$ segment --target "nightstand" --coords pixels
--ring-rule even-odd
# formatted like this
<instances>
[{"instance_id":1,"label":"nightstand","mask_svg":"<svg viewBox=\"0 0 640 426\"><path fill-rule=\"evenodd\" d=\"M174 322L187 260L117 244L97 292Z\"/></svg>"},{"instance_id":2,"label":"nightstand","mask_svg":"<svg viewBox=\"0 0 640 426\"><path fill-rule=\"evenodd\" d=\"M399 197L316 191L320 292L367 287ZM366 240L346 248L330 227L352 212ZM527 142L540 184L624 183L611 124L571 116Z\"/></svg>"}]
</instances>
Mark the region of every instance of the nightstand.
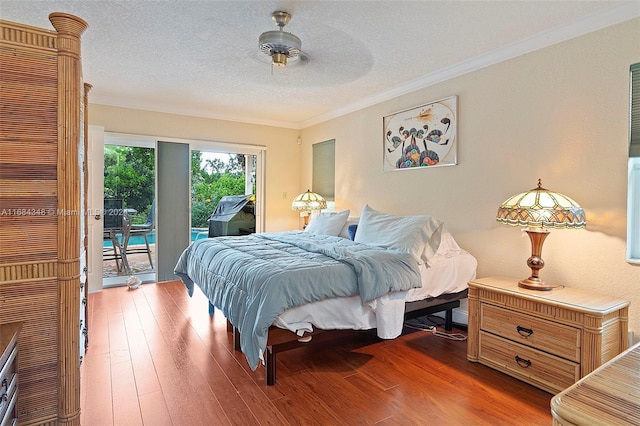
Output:
<instances>
[{"instance_id":1,"label":"nightstand","mask_svg":"<svg viewBox=\"0 0 640 426\"><path fill-rule=\"evenodd\" d=\"M468 294L469 318L467 357L469 361L478 362L517 378L551 393L557 393L565 389L626 349L628 340L628 301L561 286L549 291L530 290L518 287L518 278L508 277L489 277L470 281Z\"/></svg>"}]
</instances>

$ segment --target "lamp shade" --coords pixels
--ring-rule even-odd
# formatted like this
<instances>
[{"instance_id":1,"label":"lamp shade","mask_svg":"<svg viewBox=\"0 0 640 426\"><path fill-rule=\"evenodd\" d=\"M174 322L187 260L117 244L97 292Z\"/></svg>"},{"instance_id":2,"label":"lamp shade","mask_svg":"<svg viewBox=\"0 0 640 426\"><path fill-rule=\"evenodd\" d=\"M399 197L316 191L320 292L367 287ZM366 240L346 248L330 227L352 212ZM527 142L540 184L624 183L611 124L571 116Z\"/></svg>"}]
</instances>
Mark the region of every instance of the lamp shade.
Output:
<instances>
[{"instance_id":1,"label":"lamp shade","mask_svg":"<svg viewBox=\"0 0 640 426\"><path fill-rule=\"evenodd\" d=\"M327 208L327 204L324 198L318 194L307 190L306 192L301 194L294 198L292 202L292 209L295 210L311 211L312 210L321 210Z\"/></svg>"},{"instance_id":2,"label":"lamp shade","mask_svg":"<svg viewBox=\"0 0 640 426\"><path fill-rule=\"evenodd\" d=\"M586 218L583 209L573 200L565 195L547 190L540 185L542 181L538 180L538 186L529 191L512 196L499 207L496 220L501 223L516 226L525 226L535 228L582 228L586 226Z\"/></svg>"}]
</instances>

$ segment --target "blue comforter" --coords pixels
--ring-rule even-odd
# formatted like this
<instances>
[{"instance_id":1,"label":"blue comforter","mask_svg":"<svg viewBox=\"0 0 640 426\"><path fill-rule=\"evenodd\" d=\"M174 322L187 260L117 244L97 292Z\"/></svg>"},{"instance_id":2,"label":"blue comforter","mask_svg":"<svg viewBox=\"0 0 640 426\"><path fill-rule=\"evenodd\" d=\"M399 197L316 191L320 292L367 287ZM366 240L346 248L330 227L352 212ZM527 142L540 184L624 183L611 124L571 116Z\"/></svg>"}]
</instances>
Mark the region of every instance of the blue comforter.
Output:
<instances>
[{"instance_id":1,"label":"blue comforter","mask_svg":"<svg viewBox=\"0 0 640 426\"><path fill-rule=\"evenodd\" d=\"M417 260L408 254L357 243L343 238L293 231L280 233L255 234L239 237L221 237L196 241L184 251L177 263L174 271L183 281L192 296L195 282L213 304L222 311L227 319L239 329L241 348L251 368L256 369L262 352L266 349L268 329L279 315L288 309L328 298L359 295L364 303L390 292L405 290L422 286Z\"/></svg>"}]
</instances>

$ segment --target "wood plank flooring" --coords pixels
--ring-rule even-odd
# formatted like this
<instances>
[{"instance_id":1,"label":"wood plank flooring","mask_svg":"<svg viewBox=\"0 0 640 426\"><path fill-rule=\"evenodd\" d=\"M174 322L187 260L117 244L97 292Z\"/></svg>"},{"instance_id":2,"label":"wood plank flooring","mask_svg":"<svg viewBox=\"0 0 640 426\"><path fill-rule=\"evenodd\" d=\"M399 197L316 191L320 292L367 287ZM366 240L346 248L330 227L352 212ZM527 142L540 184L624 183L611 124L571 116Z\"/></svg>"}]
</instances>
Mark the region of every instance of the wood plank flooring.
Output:
<instances>
[{"instance_id":1,"label":"wood plank flooring","mask_svg":"<svg viewBox=\"0 0 640 426\"><path fill-rule=\"evenodd\" d=\"M213 317L208 316L206 299L198 290L190 299L180 281L144 285L130 292L124 286L89 294L89 347L81 367L81 424L85 426L122 425L298 425L549 425L552 421L549 404L552 395L484 366L466 361L466 341L454 341L438 337L429 332L409 332L394 340L383 341L366 332L355 333L330 345L318 348L310 347L278 354L277 385L266 387L264 367L251 371L242 354L233 350L231 336L226 330L226 320L218 310Z\"/></svg>"}]
</instances>

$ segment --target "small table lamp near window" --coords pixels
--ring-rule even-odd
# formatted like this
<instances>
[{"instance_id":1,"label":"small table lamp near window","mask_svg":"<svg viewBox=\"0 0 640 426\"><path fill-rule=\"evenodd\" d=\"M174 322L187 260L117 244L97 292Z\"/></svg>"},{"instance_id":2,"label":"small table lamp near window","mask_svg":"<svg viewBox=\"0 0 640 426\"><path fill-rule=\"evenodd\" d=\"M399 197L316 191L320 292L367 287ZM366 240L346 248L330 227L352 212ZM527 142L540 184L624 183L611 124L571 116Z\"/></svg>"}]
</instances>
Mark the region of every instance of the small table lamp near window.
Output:
<instances>
[{"instance_id":1,"label":"small table lamp near window","mask_svg":"<svg viewBox=\"0 0 640 426\"><path fill-rule=\"evenodd\" d=\"M586 220L584 211L575 201L564 195L550 191L542 187L540 178L537 188L511 197L504 202L500 207L497 214L497 221L503 224L525 226L532 245L532 253L527 262L531 270L531 277L520 281L518 286L530 289L541 290L550 290L554 287L549 285L539 278L538 273L545 266L541 255L543 243L549 233L548 228L582 228L586 226Z\"/></svg>"},{"instance_id":2,"label":"small table lamp near window","mask_svg":"<svg viewBox=\"0 0 640 426\"><path fill-rule=\"evenodd\" d=\"M304 228L308 225L309 220L309 216L312 210L321 210L327 208L327 204L325 199L317 193L314 193L309 190L305 191L307 192L301 194L294 198L292 202L292 210L300 210L300 216L304 216Z\"/></svg>"}]
</instances>

